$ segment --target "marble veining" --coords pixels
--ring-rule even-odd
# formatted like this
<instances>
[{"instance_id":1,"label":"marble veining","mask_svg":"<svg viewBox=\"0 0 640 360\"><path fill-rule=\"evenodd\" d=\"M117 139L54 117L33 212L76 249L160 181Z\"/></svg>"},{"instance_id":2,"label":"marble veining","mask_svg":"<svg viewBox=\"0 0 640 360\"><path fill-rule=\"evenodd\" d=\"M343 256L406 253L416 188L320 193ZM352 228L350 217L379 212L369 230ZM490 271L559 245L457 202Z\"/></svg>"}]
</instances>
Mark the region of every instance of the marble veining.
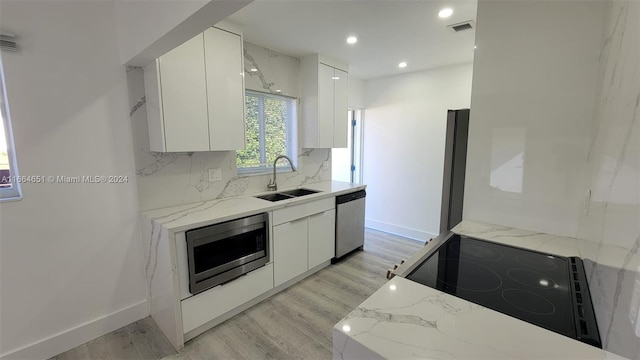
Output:
<instances>
[{"instance_id":1,"label":"marble veining","mask_svg":"<svg viewBox=\"0 0 640 360\"><path fill-rule=\"evenodd\" d=\"M145 273L147 277L149 285L148 288L148 298L150 303L150 307L153 307L153 302L154 298L151 284L153 284L153 279L155 275L158 263L158 257L161 235L162 237L162 228L159 226L157 226L155 221L153 221L150 235L150 242L148 247L148 251L145 268Z\"/></svg>"},{"instance_id":2,"label":"marble veining","mask_svg":"<svg viewBox=\"0 0 640 360\"><path fill-rule=\"evenodd\" d=\"M135 170L138 176L149 176L154 174L160 171L167 166L175 162L178 158L182 156L186 156L191 157L194 153L161 153L157 152L145 151L141 149L141 151L149 155L153 160L149 164Z\"/></svg>"},{"instance_id":3,"label":"marble veining","mask_svg":"<svg viewBox=\"0 0 640 360\"><path fill-rule=\"evenodd\" d=\"M299 59L256 45L244 41L244 49L243 49L245 64L245 88L252 90L296 97L300 97L300 86L299 81L300 63Z\"/></svg>"},{"instance_id":4,"label":"marble veining","mask_svg":"<svg viewBox=\"0 0 640 360\"><path fill-rule=\"evenodd\" d=\"M440 359L463 358L502 358L507 359L558 358L602 359L605 353L600 349L484 307L397 276L391 280L334 326L333 333L334 342L333 347L334 359L371 358L399 358L412 359L419 358ZM545 252L567 256L579 255L580 250L576 239L468 220L464 220L452 230L457 233L500 243L532 249L540 248ZM428 244L398 269L400 273L423 258L430 245Z\"/></svg>"},{"instance_id":5,"label":"marble veining","mask_svg":"<svg viewBox=\"0 0 640 360\"><path fill-rule=\"evenodd\" d=\"M576 256L583 257L578 243L578 239L569 237L565 237L509 227L500 225L484 223L466 219L453 229L454 232L470 236L499 242L514 246L523 247L543 252L566 256Z\"/></svg>"},{"instance_id":6,"label":"marble veining","mask_svg":"<svg viewBox=\"0 0 640 360\"><path fill-rule=\"evenodd\" d=\"M624 279L625 271L624 267L619 269L616 275L616 283L615 290L613 294L613 298L614 308L618 306L616 306L620 301L620 296L622 292L622 287ZM605 344L609 344L610 343L613 327L610 325L613 325L615 314L611 312L610 317L609 326L606 328L605 335L602 336ZM637 255L638 249L636 245L629 253L625 258L624 263L629 263L632 258ZM637 246L639 242L637 240L636 244Z\"/></svg>"},{"instance_id":7,"label":"marble veining","mask_svg":"<svg viewBox=\"0 0 640 360\"><path fill-rule=\"evenodd\" d=\"M252 56L247 52L245 47L243 51L245 60L245 67L244 72L252 77L258 78L260 83L262 86L261 90L266 91L272 93L277 93L272 87L276 84L273 82L267 82L267 81L258 64Z\"/></svg>"},{"instance_id":8,"label":"marble veining","mask_svg":"<svg viewBox=\"0 0 640 360\"><path fill-rule=\"evenodd\" d=\"M400 315L382 311L377 309L367 309L360 307L358 307L349 314L345 319L348 320L353 317L367 318L376 320L376 323L369 328L358 333L354 333L351 335L356 336L361 333L368 332L380 322L409 324L426 327L437 328L437 322L424 319L416 315Z\"/></svg>"},{"instance_id":9,"label":"marble veining","mask_svg":"<svg viewBox=\"0 0 640 360\"><path fill-rule=\"evenodd\" d=\"M304 187L319 191L318 193L299 198L272 203L252 196L239 196L208 200L199 202L148 211L143 213L144 218L159 224L167 231L172 233L237 218L288 206L306 201L310 201L353 191L364 189L364 185L347 183L335 181L323 181L307 185Z\"/></svg>"},{"instance_id":10,"label":"marble veining","mask_svg":"<svg viewBox=\"0 0 640 360\"><path fill-rule=\"evenodd\" d=\"M177 211L172 213L155 218L154 221L160 222L162 224L166 224L174 222L187 217L196 213L202 212L206 212L213 209L217 207L223 207L225 203L231 201L236 203L237 199L228 198L217 201L210 201L199 203L186 209Z\"/></svg>"},{"instance_id":11,"label":"marble veining","mask_svg":"<svg viewBox=\"0 0 640 360\"><path fill-rule=\"evenodd\" d=\"M179 301L176 292L177 269L171 255L172 249L169 232L158 222L141 217L141 229L142 227L145 272L149 310L150 314L158 326L164 333L175 348L181 348L183 343L182 322L180 315L176 313L176 305Z\"/></svg>"},{"instance_id":12,"label":"marble veining","mask_svg":"<svg viewBox=\"0 0 640 360\"><path fill-rule=\"evenodd\" d=\"M635 333L636 320L630 318L640 305L632 302L636 278L640 278L640 258L637 253L640 245L640 153L640 60L640 2L626 1L609 1L601 51L597 100L593 113L592 128L587 161L587 188L591 190L591 201L588 205L588 213L581 213L578 231L579 243L585 258L593 260L587 270L592 298L607 358L617 355L629 358L640 358L640 338Z\"/></svg>"},{"instance_id":13,"label":"marble veining","mask_svg":"<svg viewBox=\"0 0 640 360\"><path fill-rule=\"evenodd\" d=\"M331 157L331 150L325 150L325 155L320 163L316 165L315 171L310 175L305 175L303 179L300 181L300 185L309 184L307 183L320 181L324 178L322 174L326 171L323 168L323 161L330 161ZM298 160L306 157L311 158L312 152L318 149L309 149L308 151L298 156Z\"/></svg>"},{"instance_id":14,"label":"marble veining","mask_svg":"<svg viewBox=\"0 0 640 360\"><path fill-rule=\"evenodd\" d=\"M143 105L146 104L146 96L143 96L137 101L131 109L129 115L131 118L135 112Z\"/></svg>"},{"instance_id":15,"label":"marble veining","mask_svg":"<svg viewBox=\"0 0 640 360\"><path fill-rule=\"evenodd\" d=\"M149 151L149 144L146 113L146 103L142 68L133 67L127 69L127 74L129 89L130 115L132 125L139 201L141 211L183 204L188 204L266 191L271 174L255 175L238 175L234 151L170 153L160 153ZM295 97L299 96L299 60L246 42L243 47L247 58L246 66L248 75L245 79L246 87L254 90L275 92L279 89L281 94ZM331 153L329 149L299 149L298 162L298 172L278 173L278 183L281 188L298 186L330 180L330 171L322 168L323 161L330 161ZM209 182L208 169L222 169L222 182ZM262 80L256 82L251 71L252 67L257 69L268 88L262 87Z\"/></svg>"},{"instance_id":16,"label":"marble veining","mask_svg":"<svg viewBox=\"0 0 640 360\"><path fill-rule=\"evenodd\" d=\"M424 358L435 359L468 358L601 358L601 350L505 315L397 276L386 284L334 326L334 359L361 358Z\"/></svg>"}]
</instances>

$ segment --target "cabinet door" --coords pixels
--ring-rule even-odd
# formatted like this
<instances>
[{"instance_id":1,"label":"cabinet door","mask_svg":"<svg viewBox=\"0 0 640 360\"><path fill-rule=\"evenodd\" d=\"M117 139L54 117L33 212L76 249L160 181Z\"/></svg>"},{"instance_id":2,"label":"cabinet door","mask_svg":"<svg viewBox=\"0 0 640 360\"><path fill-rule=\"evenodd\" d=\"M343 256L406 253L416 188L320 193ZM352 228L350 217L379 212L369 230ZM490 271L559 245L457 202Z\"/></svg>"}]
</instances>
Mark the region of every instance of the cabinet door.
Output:
<instances>
[{"instance_id":1,"label":"cabinet door","mask_svg":"<svg viewBox=\"0 0 640 360\"><path fill-rule=\"evenodd\" d=\"M308 268L310 269L334 257L335 253L335 208L321 213L310 216L308 223Z\"/></svg>"},{"instance_id":2,"label":"cabinet door","mask_svg":"<svg viewBox=\"0 0 640 360\"><path fill-rule=\"evenodd\" d=\"M307 270L307 232L308 230L307 217L279 225L273 227L273 242L274 286L277 286L303 273Z\"/></svg>"},{"instance_id":3,"label":"cabinet door","mask_svg":"<svg viewBox=\"0 0 640 360\"><path fill-rule=\"evenodd\" d=\"M319 64L318 91L318 122L317 126L318 136L318 141L317 148L331 148L333 145L333 133L334 101L334 68L321 63Z\"/></svg>"},{"instance_id":4,"label":"cabinet door","mask_svg":"<svg viewBox=\"0 0 640 360\"><path fill-rule=\"evenodd\" d=\"M334 113L333 117L334 121L333 128L333 148L346 148L348 145L348 128L349 124L348 117L348 73L337 69L335 69L334 84L334 107L333 109Z\"/></svg>"},{"instance_id":5,"label":"cabinet door","mask_svg":"<svg viewBox=\"0 0 640 360\"><path fill-rule=\"evenodd\" d=\"M162 114L164 133L164 151L169 152L192 151L209 151L209 129L207 109L203 36L200 34L159 58L159 69L162 99Z\"/></svg>"},{"instance_id":6,"label":"cabinet door","mask_svg":"<svg viewBox=\"0 0 640 360\"><path fill-rule=\"evenodd\" d=\"M210 150L236 150L245 148L244 92L242 60L243 56L242 41L240 35L212 27L204 32L204 41L206 68L206 81L208 105L208 117L210 144Z\"/></svg>"}]
</instances>

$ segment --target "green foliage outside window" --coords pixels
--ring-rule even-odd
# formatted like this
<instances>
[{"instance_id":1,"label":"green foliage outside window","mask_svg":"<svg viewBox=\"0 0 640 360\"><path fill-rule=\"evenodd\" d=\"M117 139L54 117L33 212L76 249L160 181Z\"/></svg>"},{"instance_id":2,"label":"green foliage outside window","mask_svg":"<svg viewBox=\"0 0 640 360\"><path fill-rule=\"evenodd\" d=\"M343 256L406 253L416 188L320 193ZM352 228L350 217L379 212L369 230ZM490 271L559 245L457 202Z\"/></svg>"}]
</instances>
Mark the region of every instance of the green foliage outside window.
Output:
<instances>
[{"instance_id":1,"label":"green foliage outside window","mask_svg":"<svg viewBox=\"0 0 640 360\"><path fill-rule=\"evenodd\" d=\"M284 154L292 156L294 144L292 133L292 128L295 121L295 99L267 94L247 91L245 99L246 143L245 149L237 151L237 168L253 169L268 168L278 155Z\"/></svg>"}]
</instances>

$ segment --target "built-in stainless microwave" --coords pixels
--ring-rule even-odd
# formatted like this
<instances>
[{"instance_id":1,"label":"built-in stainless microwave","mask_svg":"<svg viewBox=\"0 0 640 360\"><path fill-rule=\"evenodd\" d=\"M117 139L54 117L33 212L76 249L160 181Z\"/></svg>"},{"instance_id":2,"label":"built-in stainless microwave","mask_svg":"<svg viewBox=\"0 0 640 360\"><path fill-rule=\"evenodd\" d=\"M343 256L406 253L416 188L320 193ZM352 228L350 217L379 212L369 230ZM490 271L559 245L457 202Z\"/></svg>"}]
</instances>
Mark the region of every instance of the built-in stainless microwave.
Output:
<instances>
[{"instance_id":1,"label":"built-in stainless microwave","mask_svg":"<svg viewBox=\"0 0 640 360\"><path fill-rule=\"evenodd\" d=\"M268 219L267 212L252 216L190 230L185 233L187 246L189 281L189 292L193 294L201 292L217 285L225 283L266 264L269 260Z\"/></svg>"}]
</instances>

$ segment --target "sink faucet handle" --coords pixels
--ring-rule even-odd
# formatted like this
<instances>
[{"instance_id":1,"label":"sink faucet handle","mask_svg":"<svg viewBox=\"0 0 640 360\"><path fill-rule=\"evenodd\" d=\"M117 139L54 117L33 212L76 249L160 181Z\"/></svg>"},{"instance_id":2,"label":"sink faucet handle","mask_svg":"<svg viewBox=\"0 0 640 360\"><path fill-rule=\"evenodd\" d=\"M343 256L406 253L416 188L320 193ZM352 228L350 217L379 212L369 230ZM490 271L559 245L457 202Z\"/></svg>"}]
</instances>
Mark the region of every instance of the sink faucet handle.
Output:
<instances>
[{"instance_id":1,"label":"sink faucet handle","mask_svg":"<svg viewBox=\"0 0 640 360\"><path fill-rule=\"evenodd\" d=\"M268 184L267 187L268 189L273 190L277 190L277 185L274 180L273 178L271 179L270 179Z\"/></svg>"}]
</instances>

